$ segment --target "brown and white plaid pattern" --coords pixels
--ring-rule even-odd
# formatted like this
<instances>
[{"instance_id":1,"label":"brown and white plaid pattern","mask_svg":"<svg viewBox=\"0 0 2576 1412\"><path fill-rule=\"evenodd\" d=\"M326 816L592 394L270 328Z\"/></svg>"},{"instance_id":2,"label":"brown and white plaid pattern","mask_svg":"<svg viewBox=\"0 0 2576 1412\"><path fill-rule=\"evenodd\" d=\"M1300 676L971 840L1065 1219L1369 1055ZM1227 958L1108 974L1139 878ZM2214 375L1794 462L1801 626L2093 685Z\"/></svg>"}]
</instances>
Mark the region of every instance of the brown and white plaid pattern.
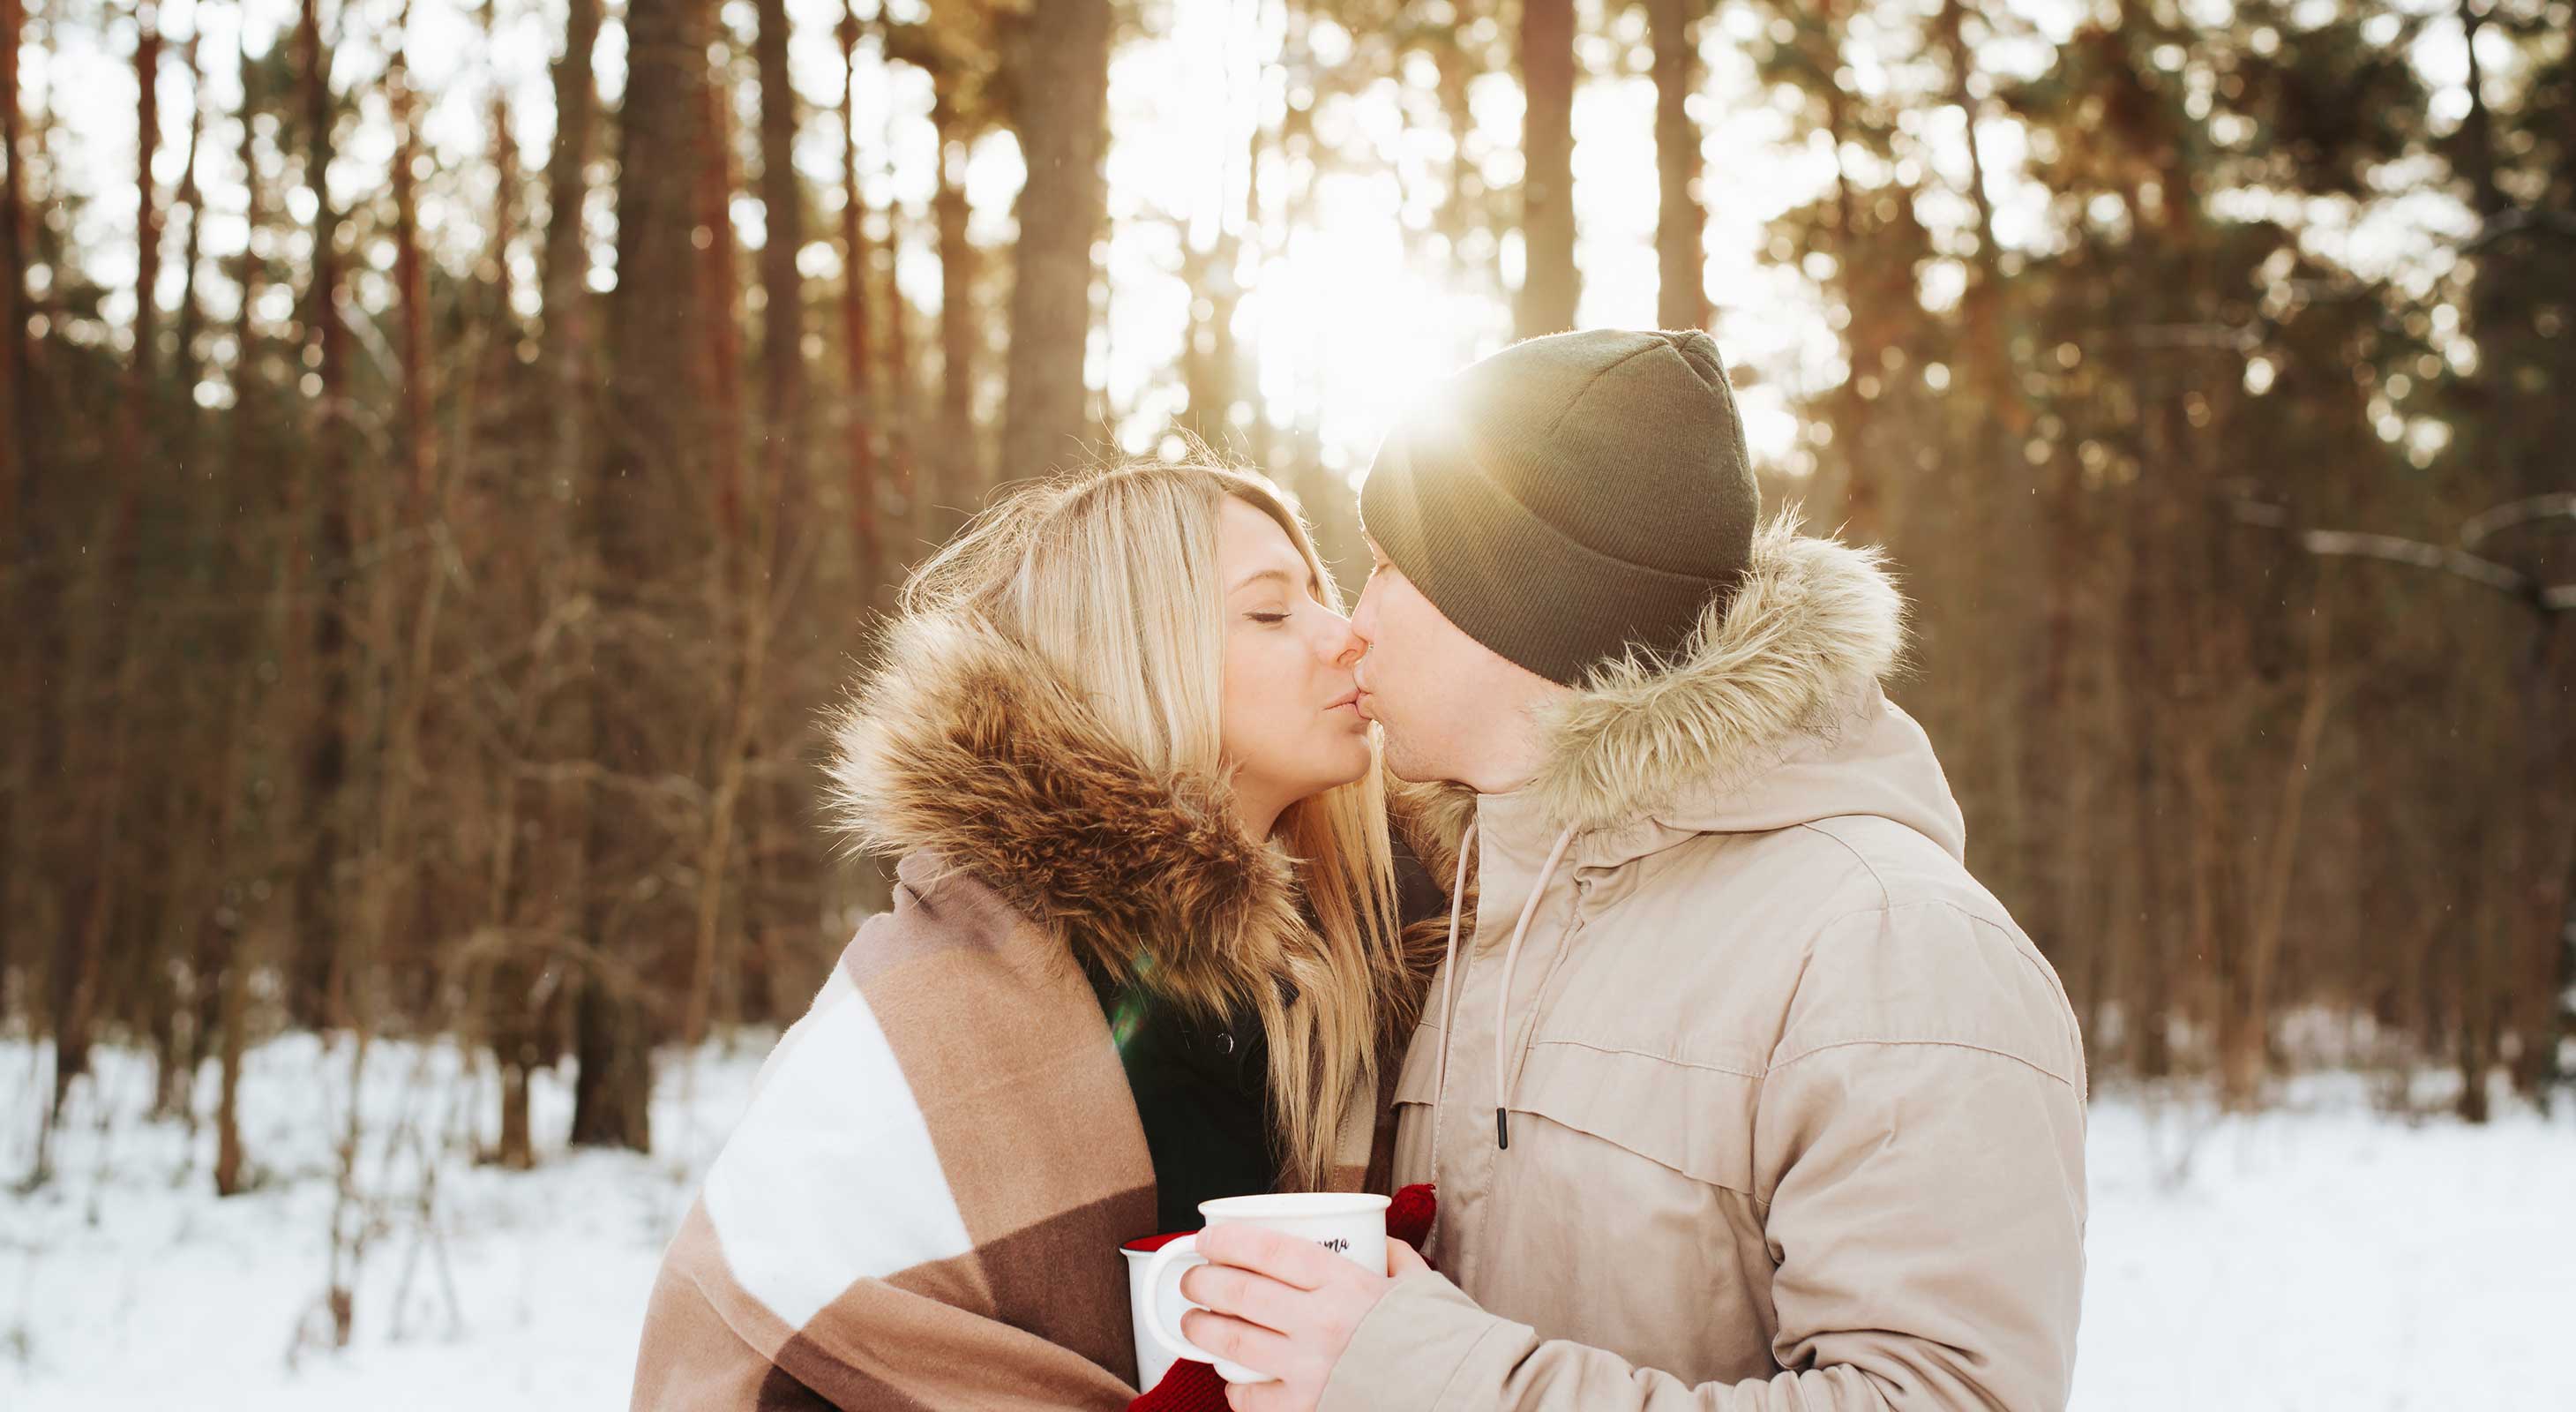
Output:
<instances>
[{"instance_id":1,"label":"brown and white plaid pattern","mask_svg":"<svg viewBox=\"0 0 2576 1412\"><path fill-rule=\"evenodd\" d=\"M1095 996L1060 944L971 877L941 877L924 854L905 859L896 909L863 926L812 1006L767 1060L746 1115L713 1166L666 1259L651 1300L632 1402L633 1409L1124 1407L1135 1374L1120 1241L1149 1232L1155 1216L1153 1176L1140 1126Z\"/></svg>"},{"instance_id":2,"label":"brown and white plaid pattern","mask_svg":"<svg viewBox=\"0 0 2576 1412\"><path fill-rule=\"evenodd\" d=\"M1121 1242L1151 1232L1156 1210L1152 1170L1132 1100L1093 991L1058 943L982 884L917 854L903 861L895 911L871 919L845 951L816 1001L765 1062L748 1110L715 1163L667 1254L649 1305L631 1405L636 1412L708 1409L1121 1408L1134 1394L1135 1371ZM1370 1154L1374 1116L1362 1108L1344 1130L1335 1188L1357 1189Z\"/></svg>"},{"instance_id":3,"label":"brown and white plaid pattern","mask_svg":"<svg viewBox=\"0 0 2576 1412\"><path fill-rule=\"evenodd\" d=\"M1123 1407L1135 1372L1121 1242L1153 1231L1156 1189L1140 1123L1085 963L1122 978L1147 953L1164 997L1204 1010L1224 1009L1272 978L1263 967L1275 929L1300 926L1291 862L1278 846L1243 835L1222 776L1149 770L1100 727L1075 689L1035 657L968 622L929 615L896 625L877 672L842 723L831 773L840 820L864 849L902 857L895 908L861 927L806 1016L783 1037L667 1255L648 1310L631 1405L645 1409ZM1377 1105L1351 1104L1331 1185L1356 1190L1367 1172Z\"/></svg>"}]
</instances>

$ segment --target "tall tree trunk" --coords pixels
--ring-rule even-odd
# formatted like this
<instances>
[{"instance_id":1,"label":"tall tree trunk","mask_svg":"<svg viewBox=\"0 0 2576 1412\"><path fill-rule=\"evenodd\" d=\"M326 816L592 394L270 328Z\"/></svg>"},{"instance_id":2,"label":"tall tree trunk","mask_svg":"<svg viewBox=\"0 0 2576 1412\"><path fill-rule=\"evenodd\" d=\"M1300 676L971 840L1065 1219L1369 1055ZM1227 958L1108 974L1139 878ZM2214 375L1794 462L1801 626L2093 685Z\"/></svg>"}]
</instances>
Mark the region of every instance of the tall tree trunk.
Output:
<instances>
[{"instance_id":1,"label":"tall tree trunk","mask_svg":"<svg viewBox=\"0 0 2576 1412\"><path fill-rule=\"evenodd\" d=\"M256 379L261 352L255 313L263 266L254 251L266 217L265 188L259 163L254 109L260 98L245 32L237 29L237 79L243 95L239 156L244 172L245 238L234 268L239 299L234 320L235 349L230 375L233 393L227 468L232 489L247 501L258 487L270 492L263 504L287 509L298 501L286 486L263 485L256 456L265 403ZM218 1068L216 1192L225 1197L240 1194L249 1185L239 1121L239 1087L246 1046L254 929L272 927L281 908L274 902L241 910L225 940L215 1022ZM242 804L238 788L226 790L223 808L227 849L257 838L258 844L244 848L245 872L267 885L276 871L274 808L254 805L251 828L239 831L230 821ZM294 619L282 610L287 560L299 552L291 519L285 531L264 547L273 559L271 590L277 601L263 623L268 635L287 632ZM276 687L258 689L260 730L263 736L276 729ZM252 691L246 685L233 719L247 723L253 719ZM262 637L264 651L280 646L274 637ZM247 545L239 551L246 562L258 550ZM236 758L251 747L246 741L235 744ZM249 890L254 896L270 890L261 885ZM275 747L263 738L263 751Z\"/></svg>"},{"instance_id":2,"label":"tall tree trunk","mask_svg":"<svg viewBox=\"0 0 2576 1412\"><path fill-rule=\"evenodd\" d=\"M761 187L765 234L759 269L764 293L762 363L764 399L762 436L764 493L768 517L782 544L802 518L806 402L801 278L796 260L806 242L803 193L794 165L794 142L801 112L787 63L790 29L786 0L759 0L756 51L761 102Z\"/></svg>"},{"instance_id":3,"label":"tall tree trunk","mask_svg":"<svg viewBox=\"0 0 2576 1412\"><path fill-rule=\"evenodd\" d=\"M205 85L197 35L193 33L183 49L191 98L189 136L175 204L187 211L188 227L182 253L182 286L176 315L173 360L169 382L180 398L172 429L171 460L182 470L196 470L198 410L194 398L201 372L195 349L204 324L197 288L205 218L204 204L197 171L205 117Z\"/></svg>"},{"instance_id":4,"label":"tall tree trunk","mask_svg":"<svg viewBox=\"0 0 2576 1412\"><path fill-rule=\"evenodd\" d=\"M1026 158L1027 177L1018 199L1019 225L1012 296L1004 432L996 476L1003 481L1039 475L1079 460L1086 430L1085 359L1091 319L1092 246L1103 222L1107 76L1112 16L1109 0L1056 0L1035 8L1020 32L1013 120Z\"/></svg>"},{"instance_id":5,"label":"tall tree trunk","mask_svg":"<svg viewBox=\"0 0 2576 1412\"><path fill-rule=\"evenodd\" d=\"M540 359L548 418L544 464L551 475L586 478L585 425L594 394L588 336L590 253L583 214L598 114L593 58L601 27L601 0L568 0L565 47L552 73L556 127L546 169L548 221L543 247Z\"/></svg>"},{"instance_id":6,"label":"tall tree trunk","mask_svg":"<svg viewBox=\"0 0 2576 1412\"><path fill-rule=\"evenodd\" d=\"M22 144L22 116L18 74L25 0L0 0L0 565L16 576L20 567L21 501L27 479L23 458L27 434L21 423L27 412L24 386L25 344L28 321L25 294L27 202Z\"/></svg>"},{"instance_id":7,"label":"tall tree trunk","mask_svg":"<svg viewBox=\"0 0 2576 1412\"><path fill-rule=\"evenodd\" d=\"M706 217L700 190L708 152L706 30L700 0L630 0L627 19L629 64L620 134L617 285L609 300L600 488L589 503L598 556L596 595L608 620L648 621L680 597L648 593L708 548L686 532L711 467L717 418L702 414L692 393L703 373L691 351L722 333L702 326L709 312L702 258L692 239ZM592 955L575 1006L576 1087L572 1142L649 1150L650 1028L637 974L686 927L671 888L659 885L673 842L652 820L625 809L593 808L589 816L591 884L583 895L584 934ZM592 649L594 756L610 778L646 781L689 770L688 749L653 694L664 634L630 631L599 636Z\"/></svg>"},{"instance_id":8,"label":"tall tree trunk","mask_svg":"<svg viewBox=\"0 0 2576 1412\"><path fill-rule=\"evenodd\" d=\"M699 356L696 376L707 419L703 448L716 490L716 510L729 570L740 568L739 547L744 537L742 448L744 425L741 385L741 331L735 315L739 301L738 248L730 210L735 181L730 84L726 59L713 58L696 93L700 109L696 191L696 226L705 242L698 250L695 285L702 307L694 346ZM713 16L716 6L706 3L702 14Z\"/></svg>"},{"instance_id":9,"label":"tall tree trunk","mask_svg":"<svg viewBox=\"0 0 2576 1412\"><path fill-rule=\"evenodd\" d=\"M1514 306L1516 334L1524 338L1574 328L1580 289L1575 257L1571 122L1576 73L1574 46L1575 10L1573 0L1523 0L1519 36L1519 55L1525 93L1521 226L1525 257L1523 282Z\"/></svg>"},{"instance_id":10,"label":"tall tree trunk","mask_svg":"<svg viewBox=\"0 0 2576 1412\"><path fill-rule=\"evenodd\" d=\"M934 539L929 508L942 497L964 505L982 504L988 489L978 442L974 405L978 337L973 289L978 257L969 235L970 210L962 179L968 146L958 131L951 96L936 98L931 115L938 132L939 159L933 205L941 267L940 343L942 356L938 446L938 485L921 485L915 500L913 531L918 541Z\"/></svg>"},{"instance_id":11,"label":"tall tree trunk","mask_svg":"<svg viewBox=\"0 0 2576 1412\"><path fill-rule=\"evenodd\" d=\"M2576 1051L2576 845L2563 849L2568 864L2559 882L2560 920L2554 951L2556 962L2551 992L2550 1022L2540 1035L2543 1056L2542 1089L2553 1092L2561 1088L2576 1088L2576 1066L2569 1063L2568 1056ZM2576 636L2576 628L2562 622L2556 629L2561 636Z\"/></svg>"},{"instance_id":12,"label":"tall tree trunk","mask_svg":"<svg viewBox=\"0 0 2576 1412\"><path fill-rule=\"evenodd\" d=\"M1488 261L1469 262L1468 249L1472 232L1489 221L1485 207L1486 188L1468 143L1475 126L1470 100L1470 86L1482 66L1468 53L1463 28L1452 25L1440 35L1434 47L1439 102L1452 145L1436 224L1448 245L1448 260L1457 277L1471 282L1465 288L1490 289L1492 278ZM1292 122L1303 115L1293 110L1287 116ZM1466 19L1466 5L1458 6L1461 20Z\"/></svg>"},{"instance_id":13,"label":"tall tree trunk","mask_svg":"<svg viewBox=\"0 0 2576 1412\"><path fill-rule=\"evenodd\" d=\"M36 557L31 536L24 538L23 498L29 479L23 456L26 437L21 424L29 419L22 379L27 311L25 297L25 211L18 63L24 21L23 0L0 0L0 612L17 622L37 608ZM7 769L19 785L0 798L0 1015L12 1014L8 978L28 923L18 884L22 871L31 872L18 841L34 832L21 823L44 763L35 754L36 726L50 714L39 668L46 632L12 632L0 650L0 671L12 695L0 699L14 725Z\"/></svg>"},{"instance_id":14,"label":"tall tree trunk","mask_svg":"<svg viewBox=\"0 0 2576 1412\"><path fill-rule=\"evenodd\" d=\"M246 34L237 29L237 81L244 95L244 110L239 114L241 135L238 157L244 170L245 240L234 266L239 293L234 322L235 345L230 377L232 388L230 467L235 483L245 494L258 482L252 471L256 432L261 422L262 408L254 396L254 380L260 348L255 313L264 269L250 238L262 229L265 191L258 156L257 132L253 109L258 97ZM280 502L292 504L288 497L280 496Z\"/></svg>"},{"instance_id":15,"label":"tall tree trunk","mask_svg":"<svg viewBox=\"0 0 2576 1412\"><path fill-rule=\"evenodd\" d=\"M114 434L109 501L95 540L102 552L86 557L68 667L57 690L71 693L63 714L83 729L70 751L82 787L70 831L79 848L59 887L63 900L51 975L55 1062L46 1134L59 1119L71 1082L85 1071L102 1002L101 989L120 901L127 900L116 871L124 858L134 671L132 625L135 548L152 400L161 215L152 167L158 144L157 78L162 41L148 23L138 32L134 63L137 80L138 190L136 309L121 421ZM38 1171L46 1169L50 1149L39 1146Z\"/></svg>"},{"instance_id":16,"label":"tall tree trunk","mask_svg":"<svg viewBox=\"0 0 2576 1412\"><path fill-rule=\"evenodd\" d=\"M486 389L499 393L503 406L515 409L522 401L515 393L521 326L514 308L516 279L511 263L512 249L520 237L526 191L519 147L514 137L509 87L495 84L488 109L488 149L494 173L494 193L486 249L490 274L480 281L483 362L469 371L468 387L479 398ZM486 53L496 52L500 41L495 31L500 0L485 0L479 12ZM460 466L470 464L460 453L455 459ZM471 419L459 417L460 425L471 426Z\"/></svg>"},{"instance_id":17,"label":"tall tree trunk","mask_svg":"<svg viewBox=\"0 0 2576 1412\"><path fill-rule=\"evenodd\" d=\"M756 724L774 579L751 565L767 558L750 522L737 513L718 517L727 541L722 547L724 650L731 699L720 716L709 753L711 798L702 811L696 846L691 982L683 1003L679 1037L692 1048L703 1039L722 971L723 943L732 934L722 925L749 732ZM706 157L699 167L699 206L702 225L714 234L700 257L706 407L714 416L706 435L719 486L739 487L743 425L736 243L729 212L735 181L730 64L718 58L701 93Z\"/></svg>"},{"instance_id":18,"label":"tall tree trunk","mask_svg":"<svg viewBox=\"0 0 2576 1412\"><path fill-rule=\"evenodd\" d=\"M408 74L409 4L405 4L401 40L389 62L388 94L397 132L391 184L395 202L395 285L400 311L400 453L404 476L403 509L405 523L417 524L426 513L435 467L431 414L430 315L420 234L415 164L420 156L415 100Z\"/></svg>"},{"instance_id":19,"label":"tall tree trunk","mask_svg":"<svg viewBox=\"0 0 2576 1412\"><path fill-rule=\"evenodd\" d=\"M301 606L310 649L300 672L308 711L298 800L309 843L295 874L289 1010L298 1023L314 1028L347 1022L339 946L343 913L339 875L343 849L349 720L348 620L353 535L350 456L353 437L346 383L348 334L340 313L339 213L326 180L334 149L329 57L322 43L318 0L302 0L297 35L307 156L306 183L315 200L310 280L304 318L309 363L320 385L313 407L309 457L294 519L312 534L311 553L288 555L298 577L286 600ZM300 579L307 571L319 580L308 594Z\"/></svg>"},{"instance_id":20,"label":"tall tree trunk","mask_svg":"<svg viewBox=\"0 0 2576 1412\"><path fill-rule=\"evenodd\" d=\"M881 345L882 424L886 438L887 468L907 508L921 493L911 428L915 416L910 312L898 279L904 220L902 201L891 196L885 210L883 280L878 301L883 310L885 323ZM888 133L888 168L891 175L893 139Z\"/></svg>"},{"instance_id":21,"label":"tall tree trunk","mask_svg":"<svg viewBox=\"0 0 2576 1412\"><path fill-rule=\"evenodd\" d=\"M157 288L162 259L163 213L152 168L159 145L159 112L157 86L163 39L148 21L138 34L135 61L137 82L138 192L136 300L124 419L119 428L119 477L139 476L146 430L159 425L153 411L159 330Z\"/></svg>"},{"instance_id":22,"label":"tall tree trunk","mask_svg":"<svg viewBox=\"0 0 2576 1412\"><path fill-rule=\"evenodd\" d=\"M876 412L872 396L873 365L867 304L872 257L866 237L864 200L858 172L856 137L857 42L860 28L853 0L838 26L843 82L839 116L842 164L841 248L843 279L840 304L845 372L845 473L853 579L872 595L880 575L878 516L879 493L875 449Z\"/></svg>"},{"instance_id":23,"label":"tall tree trunk","mask_svg":"<svg viewBox=\"0 0 2576 1412\"><path fill-rule=\"evenodd\" d=\"M251 966L241 936L235 935L230 946L231 956L221 977L218 1040L217 1157L213 1176L218 1196L235 1196L247 1189L246 1154L241 1138L239 1116L239 1090L246 1045L248 994Z\"/></svg>"},{"instance_id":24,"label":"tall tree trunk","mask_svg":"<svg viewBox=\"0 0 2576 1412\"><path fill-rule=\"evenodd\" d=\"M1699 82L1696 11L1701 0L1647 0L1657 101L1655 125L1660 197L1656 238L1659 271L1658 324L1665 329L1706 328L1711 313L1705 293L1703 242L1706 218L1697 189L1702 165L1698 130L1686 107Z\"/></svg>"},{"instance_id":25,"label":"tall tree trunk","mask_svg":"<svg viewBox=\"0 0 2576 1412\"><path fill-rule=\"evenodd\" d=\"M589 760L595 755L592 614L566 614L600 581L593 411L599 390L594 381L590 248L584 216L598 115L594 57L601 25L601 0L568 0L564 49L552 72L556 128L546 167L548 217L541 268L541 378L548 391L542 472L556 483L546 502L555 521L554 542L573 546L566 563L549 571L541 593L549 619L573 617L560 650L570 659L537 709L536 754L547 760ZM544 1040L536 973L521 937L576 940L591 923L591 783L571 772L546 772L538 781L537 828L524 866L510 865L498 894L500 919L511 928L514 950L491 981L489 1029L501 1075L502 1162L522 1167L533 1163L527 1108L530 1072L554 1059ZM616 1065L605 1049L594 1078ZM606 1117L590 1118L613 1135L616 1123Z\"/></svg>"}]
</instances>

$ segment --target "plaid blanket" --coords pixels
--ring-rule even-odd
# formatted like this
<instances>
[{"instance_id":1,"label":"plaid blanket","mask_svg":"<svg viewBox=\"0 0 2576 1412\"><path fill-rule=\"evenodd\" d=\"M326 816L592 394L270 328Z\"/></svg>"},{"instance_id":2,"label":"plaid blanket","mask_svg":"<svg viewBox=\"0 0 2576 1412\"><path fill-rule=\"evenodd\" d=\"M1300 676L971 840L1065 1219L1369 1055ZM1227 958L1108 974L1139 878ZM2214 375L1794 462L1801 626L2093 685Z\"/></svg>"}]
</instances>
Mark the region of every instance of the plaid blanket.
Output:
<instances>
[{"instance_id":1,"label":"plaid blanket","mask_svg":"<svg viewBox=\"0 0 2576 1412\"><path fill-rule=\"evenodd\" d=\"M632 1409L1124 1408L1136 1376L1121 1242L1150 1231L1156 1214L1152 1171L1138 1120L1094 993L1058 943L984 885L917 854L903 862L896 910L871 919L843 954L815 1002L766 1060L745 1116L712 1167L666 1256L649 1303ZM1344 1132L1336 1188L1360 1186L1375 1125L1365 1111Z\"/></svg>"},{"instance_id":2,"label":"plaid blanket","mask_svg":"<svg viewBox=\"0 0 2576 1412\"><path fill-rule=\"evenodd\" d=\"M631 1406L642 1409L1124 1407L1135 1372L1120 1244L1154 1222L1153 1177L1141 1130L1094 994L1058 944L972 877L940 877L926 855L905 859L896 910L871 919L845 951L809 1013L789 1030L765 1064L746 1115L713 1166L666 1258L651 1299Z\"/></svg>"},{"instance_id":3,"label":"plaid blanket","mask_svg":"<svg viewBox=\"0 0 2576 1412\"><path fill-rule=\"evenodd\" d=\"M814 1002L766 1060L748 1107L669 1248L650 1299L633 1388L632 1409L1120 1408L1136 1394L1122 1241L1153 1232L1156 1189L1142 1129L1098 999L1077 959L1123 967L1150 938L1162 982L1213 999L1267 979L1237 973L1258 928L1298 924L1287 860L1232 825L1221 781L1154 776L1104 738L1068 687L1029 657L950 621L899 626L882 672L842 724L835 799L863 847L902 855L893 910L869 919L843 953ZM1332 1187L1360 1188L1380 1125L1362 1103L1342 1130Z\"/></svg>"}]
</instances>

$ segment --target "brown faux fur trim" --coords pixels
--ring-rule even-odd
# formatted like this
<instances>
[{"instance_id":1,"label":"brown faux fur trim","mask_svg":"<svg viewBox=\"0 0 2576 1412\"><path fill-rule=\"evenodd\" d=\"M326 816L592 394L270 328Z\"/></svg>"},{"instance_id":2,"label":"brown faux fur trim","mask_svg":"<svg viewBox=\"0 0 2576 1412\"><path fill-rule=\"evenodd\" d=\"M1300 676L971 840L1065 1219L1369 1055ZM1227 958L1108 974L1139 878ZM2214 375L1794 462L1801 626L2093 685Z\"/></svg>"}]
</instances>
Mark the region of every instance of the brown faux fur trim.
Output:
<instances>
[{"instance_id":1,"label":"brown faux fur trim","mask_svg":"<svg viewBox=\"0 0 2576 1412\"><path fill-rule=\"evenodd\" d=\"M1547 761L1529 786L1550 818L1584 829L1608 827L1647 817L1691 792L1727 793L1773 761L1793 734L1831 732L1836 709L1859 688L1894 671L1905 642L1905 605L1880 551L1797 534L1793 515L1782 515L1756 533L1750 569L1734 594L1711 609L1676 663L1631 656L1595 667L1584 686L1541 713Z\"/></svg>"},{"instance_id":2,"label":"brown faux fur trim","mask_svg":"<svg viewBox=\"0 0 2576 1412\"><path fill-rule=\"evenodd\" d=\"M926 849L945 867L974 875L1064 939L1075 954L1120 980L1141 976L1160 993L1205 1015L1246 1006L1283 929L1302 927L1292 862L1281 848L1249 838L1235 820L1225 779L1197 772L1155 772L1111 736L1063 676L1035 654L958 617L925 613L896 623L883 645L882 664L857 690L837 721L826 803L860 851L898 855Z\"/></svg>"}]
</instances>

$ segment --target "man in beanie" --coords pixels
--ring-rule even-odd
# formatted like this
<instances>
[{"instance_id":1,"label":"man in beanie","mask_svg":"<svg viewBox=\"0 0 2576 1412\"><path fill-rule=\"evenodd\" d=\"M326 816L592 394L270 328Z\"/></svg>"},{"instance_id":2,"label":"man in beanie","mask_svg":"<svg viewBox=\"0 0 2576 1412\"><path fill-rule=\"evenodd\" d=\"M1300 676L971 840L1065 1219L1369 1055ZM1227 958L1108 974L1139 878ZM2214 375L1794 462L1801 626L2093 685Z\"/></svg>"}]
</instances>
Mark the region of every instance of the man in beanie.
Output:
<instances>
[{"instance_id":1,"label":"man in beanie","mask_svg":"<svg viewBox=\"0 0 2576 1412\"><path fill-rule=\"evenodd\" d=\"M1903 601L1874 553L1758 522L1757 493L1718 350L1704 334L1595 331L1526 341L1467 369L1383 445L1361 498L1377 566L1355 614L1363 710L1382 723L1397 774L1452 785L1464 912L1399 1079L1395 1182L1438 1185L1430 1269L1402 1250L1382 1277L1279 1234L1230 1226L1205 1233L1185 1330L1199 1346L1281 1378L1231 1390L1238 1412L1284 1409L2055 1409L2068 1399L2082 1279L2084 1064L2074 1016L2048 963L1964 865L1963 820L1923 731L1880 692L1901 653Z\"/></svg>"}]
</instances>

